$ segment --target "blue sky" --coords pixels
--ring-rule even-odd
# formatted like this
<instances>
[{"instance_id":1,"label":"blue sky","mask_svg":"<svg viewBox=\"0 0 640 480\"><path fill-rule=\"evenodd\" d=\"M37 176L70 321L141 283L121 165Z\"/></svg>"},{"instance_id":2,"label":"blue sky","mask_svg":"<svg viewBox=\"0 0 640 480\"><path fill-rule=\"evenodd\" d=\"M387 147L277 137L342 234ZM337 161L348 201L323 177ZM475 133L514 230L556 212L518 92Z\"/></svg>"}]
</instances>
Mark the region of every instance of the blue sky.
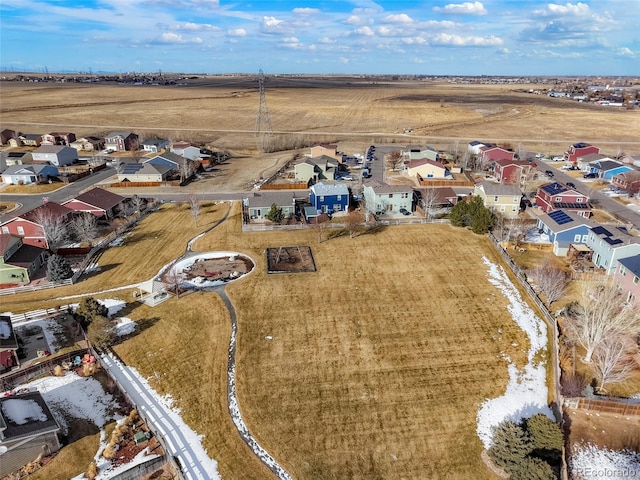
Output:
<instances>
[{"instance_id":1,"label":"blue sky","mask_svg":"<svg viewBox=\"0 0 640 480\"><path fill-rule=\"evenodd\" d=\"M528 0L443 1L299 0L290 1L166 0L0 0L0 68L13 71L174 72L206 73L255 72L262 68L266 73L317 73L467 75L640 75L640 0L588 0L572 3L553 3Z\"/></svg>"}]
</instances>

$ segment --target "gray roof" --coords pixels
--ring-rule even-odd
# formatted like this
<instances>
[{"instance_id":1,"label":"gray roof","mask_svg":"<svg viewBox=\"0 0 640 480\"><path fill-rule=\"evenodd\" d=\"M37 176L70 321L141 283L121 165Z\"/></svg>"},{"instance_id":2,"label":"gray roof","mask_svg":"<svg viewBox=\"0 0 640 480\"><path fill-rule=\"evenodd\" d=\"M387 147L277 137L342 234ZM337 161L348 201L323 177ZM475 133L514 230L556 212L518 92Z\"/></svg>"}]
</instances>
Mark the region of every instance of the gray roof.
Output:
<instances>
[{"instance_id":1,"label":"gray roof","mask_svg":"<svg viewBox=\"0 0 640 480\"><path fill-rule=\"evenodd\" d=\"M12 440L37 434L52 431L56 431L60 428L43 398L38 391L4 397L0 399L0 416L7 427L4 433L5 440ZM40 407L45 418L29 419L26 423L20 424L15 423L4 411L4 404L13 400L34 402Z\"/></svg>"},{"instance_id":2,"label":"gray roof","mask_svg":"<svg viewBox=\"0 0 640 480\"><path fill-rule=\"evenodd\" d=\"M552 217L548 214L540 215L539 220L549 228L552 232L557 233L572 229L584 225L591 229L599 224L598 223L567 210L557 210L552 212ZM565 223L559 223L553 218L559 215L553 212L559 212L557 211L562 211L571 220Z\"/></svg>"},{"instance_id":3,"label":"gray roof","mask_svg":"<svg viewBox=\"0 0 640 480\"><path fill-rule=\"evenodd\" d=\"M112 132L105 136L105 139L114 138L119 136L125 139L130 135L131 135L131 132Z\"/></svg>"},{"instance_id":4,"label":"gray roof","mask_svg":"<svg viewBox=\"0 0 640 480\"><path fill-rule=\"evenodd\" d=\"M39 147L32 153L55 153L55 154L59 153L65 149L69 149L73 151L73 152L77 152L74 148L62 145L43 145Z\"/></svg>"},{"instance_id":5,"label":"gray roof","mask_svg":"<svg viewBox=\"0 0 640 480\"><path fill-rule=\"evenodd\" d=\"M165 139L153 138L149 138L140 143L143 145L149 145L158 146L164 143L168 143L169 141Z\"/></svg>"},{"instance_id":6,"label":"gray roof","mask_svg":"<svg viewBox=\"0 0 640 480\"><path fill-rule=\"evenodd\" d=\"M374 193L378 194L397 193L406 193L413 192L413 188L408 185L390 185L382 183L376 180L366 182L365 187L369 187L373 189Z\"/></svg>"},{"instance_id":7,"label":"gray roof","mask_svg":"<svg viewBox=\"0 0 640 480\"><path fill-rule=\"evenodd\" d=\"M640 277L640 256L634 254L634 256L618 259L619 263L621 264L636 276Z\"/></svg>"},{"instance_id":8,"label":"gray roof","mask_svg":"<svg viewBox=\"0 0 640 480\"><path fill-rule=\"evenodd\" d=\"M631 167L622 164L622 163L611 160L599 160L601 161L590 162L589 165L602 171L606 171L614 169L621 167L625 167L631 169Z\"/></svg>"},{"instance_id":9,"label":"gray roof","mask_svg":"<svg viewBox=\"0 0 640 480\"><path fill-rule=\"evenodd\" d=\"M317 183L310 188L313 193L317 196L349 195L348 187L344 184L331 184Z\"/></svg>"},{"instance_id":10,"label":"gray roof","mask_svg":"<svg viewBox=\"0 0 640 480\"><path fill-rule=\"evenodd\" d=\"M270 207L275 203L278 207L287 206L293 206L296 198L308 198L302 194L298 196L297 192L289 191L263 191L258 193L254 193L253 196L248 197L247 205L251 208L257 208ZM302 191L306 195L306 191Z\"/></svg>"},{"instance_id":11,"label":"gray roof","mask_svg":"<svg viewBox=\"0 0 640 480\"><path fill-rule=\"evenodd\" d=\"M27 174L27 172L31 172L37 175L44 169L53 169L57 171L57 169L55 166L39 164L33 164L29 165L12 165L7 168L1 175L13 175L20 174L20 172L25 171L24 174Z\"/></svg>"},{"instance_id":12,"label":"gray roof","mask_svg":"<svg viewBox=\"0 0 640 480\"><path fill-rule=\"evenodd\" d=\"M521 191L518 185L500 184L491 182L483 181L479 186L483 188L485 194L490 195L515 195L521 195Z\"/></svg>"}]
</instances>

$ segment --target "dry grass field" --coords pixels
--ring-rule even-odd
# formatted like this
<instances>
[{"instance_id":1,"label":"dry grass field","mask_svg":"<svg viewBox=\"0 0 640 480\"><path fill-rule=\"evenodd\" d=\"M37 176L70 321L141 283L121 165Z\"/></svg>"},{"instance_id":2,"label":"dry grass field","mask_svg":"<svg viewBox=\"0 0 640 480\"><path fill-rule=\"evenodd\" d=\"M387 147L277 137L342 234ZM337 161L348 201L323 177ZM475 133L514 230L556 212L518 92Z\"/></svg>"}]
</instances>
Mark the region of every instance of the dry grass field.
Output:
<instances>
[{"instance_id":1,"label":"dry grass field","mask_svg":"<svg viewBox=\"0 0 640 480\"><path fill-rule=\"evenodd\" d=\"M515 147L521 140L525 147L551 153L560 153L572 142L580 140L606 145L615 153L619 142L635 142L635 150L639 149L640 129L637 112L596 106L515 91L537 87L533 85L458 85L441 82L377 82L355 79L303 79L267 78L266 92L273 130L279 132L298 132L295 136L312 141L356 142L358 148L369 142L430 143L445 148L455 141L451 137L509 142ZM65 127L81 135L120 129L134 130L143 136L154 133L175 139L199 140L237 152L255 150L254 132L258 102L257 82L248 77L202 79L189 86L148 86L2 83L0 93L3 124L25 131L43 131L53 128ZM400 135L408 128L414 129L411 135Z\"/></svg>"}]
</instances>

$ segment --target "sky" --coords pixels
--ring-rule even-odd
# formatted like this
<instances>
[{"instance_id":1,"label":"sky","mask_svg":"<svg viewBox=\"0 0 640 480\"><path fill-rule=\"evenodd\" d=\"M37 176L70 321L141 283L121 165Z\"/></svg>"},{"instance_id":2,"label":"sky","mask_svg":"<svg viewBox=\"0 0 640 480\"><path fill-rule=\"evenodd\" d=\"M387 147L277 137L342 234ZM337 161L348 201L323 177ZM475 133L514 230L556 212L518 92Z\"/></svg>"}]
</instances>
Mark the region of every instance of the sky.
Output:
<instances>
[{"instance_id":1,"label":"sky","mask_svg":"<svg viewBox=\"0 0 640 480\"><path fill-rule=\"evenodd\" d=\"M0 0L0 69L7 71L64 72L111 72L256 73L261 69L267 74L410 74L433 75L592 75L600 76L640 75L640 0L588 0L571 3L553 3L531 0L498 0L449 2L445 1L365 0L252 0Z\"/></svg>"}]
</instances>

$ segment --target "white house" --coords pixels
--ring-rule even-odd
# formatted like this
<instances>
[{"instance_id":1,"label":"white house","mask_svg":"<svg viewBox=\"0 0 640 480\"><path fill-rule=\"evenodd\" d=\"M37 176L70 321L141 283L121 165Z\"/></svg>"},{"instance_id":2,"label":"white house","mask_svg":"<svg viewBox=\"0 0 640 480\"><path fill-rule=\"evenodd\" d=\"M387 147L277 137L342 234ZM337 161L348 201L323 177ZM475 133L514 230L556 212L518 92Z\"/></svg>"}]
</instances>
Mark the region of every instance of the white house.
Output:
<instances>
[{"instance_id":1,"label":"white house","mask_svg":"<svg viewBox=\"0 0 640 480\"><path fill-rule=\"evenodd\" d=\"M413 199L413 189L408 185L389 185L381 183L377 181L373 181L365 184L363 194L367 206L367 210L371 212L386 213L398 213L401 208L411 211Z\"/></svg>"},{"instance_id":2,"label":"white house","mask_svg":"<svg viewBox=\"0 0 640 480\"><path fill-rule=\"evenodd\" d=\"M78 151L74 148L66 146L56 145L42 145L32 153L33 163L48 163L59 167L73 164L73 163L78 161Z\"/></svg>"},{"instance_id":3,"label":"white house","mask_svg":"<svg viewBox=\"0 0 640 480\"><path fill-rule=\"evenodd\" d=\"M46 181L50 177L58 175L58 170L56 166L45 164L35 164L31 165L17 165L9 166L2 174L2 183L15 185L22 184L26 185Z\"/></svg>"},{"instance_id":4,"label":"white house","mask_svg":"<svg viewBox=\"0 0 640 480\"><path fill-rule=\"evenodd\" d=\"M170 151L176 154L181 156L192 160L196 160L200 158L200 149L186 142L176 142L170 147Z\"/></svg>"}]
</instances>

